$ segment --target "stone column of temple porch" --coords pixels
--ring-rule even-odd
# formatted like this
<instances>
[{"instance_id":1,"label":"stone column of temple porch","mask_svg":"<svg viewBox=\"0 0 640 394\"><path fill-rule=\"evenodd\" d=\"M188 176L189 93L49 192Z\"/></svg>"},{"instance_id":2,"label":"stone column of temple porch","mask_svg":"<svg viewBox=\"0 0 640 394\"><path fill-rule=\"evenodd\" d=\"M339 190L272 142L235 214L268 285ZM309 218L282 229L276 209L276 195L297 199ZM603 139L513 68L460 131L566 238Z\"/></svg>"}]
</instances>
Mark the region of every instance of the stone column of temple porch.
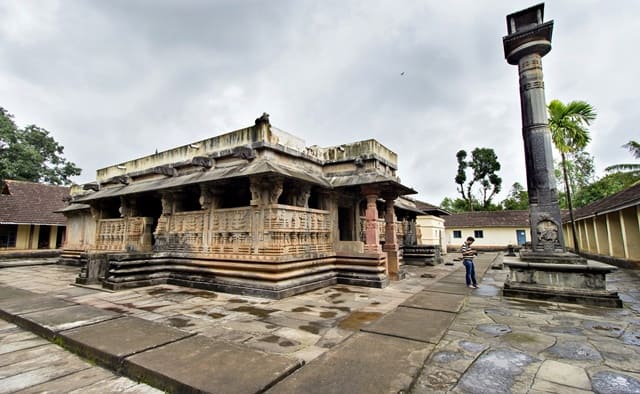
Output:
<instances>
[{"instance_id":1,"label":"stone column of temple porch","mask_svg":"<svg viewBox=\"0 0 640 394\"><path fill-rule=\"evenodd\" d=\"M397 240L397 228L395 211L394 206L395 197L391 197L385 198L386 209L385 218L385 242L383 249L387 254L388 273L391 280L399 280L399 246Z\"/></svg>"},{"instance_id":2,"label":"stone column of temple porch","mask_svg":"<svg viewBox=\"0 0 640 394\"><path fill-rule=\"evenodd\" d=\"M376 203L379 193L368 191L366 195L367 205L365 215L365 241L364 250L367 252L381 252L380 239L377 218L378 220L378 212Z\"/></svg>"}]
</instances>

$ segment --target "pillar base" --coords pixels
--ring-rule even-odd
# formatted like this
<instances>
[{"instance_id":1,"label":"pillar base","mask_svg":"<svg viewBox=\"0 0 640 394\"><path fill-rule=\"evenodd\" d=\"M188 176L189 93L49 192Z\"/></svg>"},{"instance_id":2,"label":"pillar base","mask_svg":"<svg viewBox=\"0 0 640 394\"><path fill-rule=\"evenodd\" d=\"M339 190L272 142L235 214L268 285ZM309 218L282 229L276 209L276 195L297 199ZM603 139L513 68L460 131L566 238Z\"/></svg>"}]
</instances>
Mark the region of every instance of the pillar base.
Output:
<instances>
[{"instance_id":1,"label":"pillar base","mask_svg":"<svg viewBox=\"0 0 640 394\"><path fill-rule=\"evenodd\" d=\"M616 271L616 267L601 263L593 262L575 263L575 259L571 258L564 263L555 256L553 259L554 263L542 262L533 262L520 260L505 260L503 265L509 268L509 275L504 285L503 296L580 304L609 307L623 307L617 292L606 291L606 274Z\"/></svg>"}]
</instances>

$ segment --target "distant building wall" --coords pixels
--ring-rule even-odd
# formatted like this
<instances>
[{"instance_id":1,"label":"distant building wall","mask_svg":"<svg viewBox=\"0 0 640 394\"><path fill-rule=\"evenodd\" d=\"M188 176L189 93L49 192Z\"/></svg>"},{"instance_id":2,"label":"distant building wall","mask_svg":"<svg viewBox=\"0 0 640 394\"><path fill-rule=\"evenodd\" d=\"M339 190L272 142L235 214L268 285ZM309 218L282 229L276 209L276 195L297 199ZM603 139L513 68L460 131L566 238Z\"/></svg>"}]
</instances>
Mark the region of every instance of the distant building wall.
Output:
<instances>
[{"instance_id":1,"label":"distant building wall","mask_svg":"<svg viewBox=\"0 0 640 394\"><path fill-rule=\"evenodd\" d=\"M474 247L481 248L494 248L505 249L509 245L518 245L517 231L524 231L525 237L525 242L531 242L529 229L525 227L489 227L467 228L459 227L461 228L446 228L446 234L447 244L450 250L455 249L460 247L467 237L471 236L475 238ZM483 232L480 237L478 232Z\"/></svg>"},{"instance_id":2,"label":"distant building wall","mask_svg":"<svg viewBox=\"0 0 640 394\"><path fill-rule=\"evenodd\" d=\"M640 268L640 208L638 204L616 210L575 220L580 253L593 258L613 263L617 265ZM575 250L572 236L571 223L567 222L563 226L567 249Z\"/></svg>"},{"instance_id":3,"label":"distant building wall","mask_svg":"<svg viewBox=\"0 0 640 394\"><path fill-rule=\"evenodd\" d=\"M447 248L444 223L444 219L436 216L428 215L416 217L416 223L419 230L419 235L418 244L425 245L440 245L442 253L445 255Z\"/></svg>"}]
</instances>

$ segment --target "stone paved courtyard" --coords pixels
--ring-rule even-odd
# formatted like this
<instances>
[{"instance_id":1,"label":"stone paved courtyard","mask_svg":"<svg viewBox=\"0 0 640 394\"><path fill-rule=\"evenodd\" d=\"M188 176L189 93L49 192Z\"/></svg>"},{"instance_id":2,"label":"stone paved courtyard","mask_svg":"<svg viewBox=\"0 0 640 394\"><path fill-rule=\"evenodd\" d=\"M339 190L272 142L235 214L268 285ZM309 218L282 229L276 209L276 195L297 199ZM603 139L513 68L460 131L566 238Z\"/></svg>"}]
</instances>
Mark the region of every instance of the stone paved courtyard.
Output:
<instances>
[{"instance_id":1,"label":"stone paved courtyard","mask_svg":"<svg viewBox=\"0 0 640 394\"><path fill-rule=\"evenodd\" d=\"M480 287L467 296L448 329L435 345L421 346L419 366L412 382L403 377L377 392L392 392L407 389L414 393L454 392L465 393L640 393L640 272L621 269L608 277L608 289L620 291L625 308L614 309L503 298L500 293L507 271L489 269L480 282ZM447 275L455 281L463 280L461 262L430 267L407 267L408 278L383 289L337 285L281 300L272 300L163 285L113 292L72 285L78 268L53 265L0 269L0 284L155 322L280 357L305 361L305 365L283 382L276 384L272 392L292 392L293 383L304 385L316 378L302 373L325 367L332 354L342 354L337 359L367 357L371 349L360 349L354 344L365 343L375 347L376 340L389 342L393 337L379 335L386 331L414 330L422 323L408 320L389 325L381 324L383 316L423 313L411 305L427 300L445 299L448 284L439 281ZM75 378L87 375L93 379L91 389L108 391L155 392L152 388L91 365L61 348L11 324L0 321L0 392L13 392L22 387L29 393L49 389L53 392L66 392L59 387ZM382 358L369 361L368 370L359 371L365 378L372 373L371 366L379 363L380 372L397 361ZM481 257L484 267L496 256L488 253ZM314 392L341 392L335 389L307 388ZM419 343L402 333L403 344ZM359 376L346 377L353 380L363 379ZM450 262L456 255L451 253L447 258ZM436 310L438 302L429 301Z\"/></svg>"}]
</instances>

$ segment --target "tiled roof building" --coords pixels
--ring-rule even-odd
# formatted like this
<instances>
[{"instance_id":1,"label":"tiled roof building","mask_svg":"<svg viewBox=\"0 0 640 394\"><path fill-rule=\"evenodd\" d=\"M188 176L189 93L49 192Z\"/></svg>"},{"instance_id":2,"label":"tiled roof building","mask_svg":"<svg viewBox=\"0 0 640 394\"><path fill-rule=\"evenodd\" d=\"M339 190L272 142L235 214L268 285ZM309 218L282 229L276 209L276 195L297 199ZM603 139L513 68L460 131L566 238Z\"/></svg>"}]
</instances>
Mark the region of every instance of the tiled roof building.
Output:
<instances>
[{"instance_id":1,"label":"tiled roof building","mask_svg":"<svg viewBox=\"0 0 640 394\"><path fill-rule=\"evenodd\" d=\"M56 249L62 244L66 220L63 214L54 212L66 206L63 200L69 196L69 187L49 185L23 181L5 180L0 182L0 250Z\"/></svg>"}]
</instances>

